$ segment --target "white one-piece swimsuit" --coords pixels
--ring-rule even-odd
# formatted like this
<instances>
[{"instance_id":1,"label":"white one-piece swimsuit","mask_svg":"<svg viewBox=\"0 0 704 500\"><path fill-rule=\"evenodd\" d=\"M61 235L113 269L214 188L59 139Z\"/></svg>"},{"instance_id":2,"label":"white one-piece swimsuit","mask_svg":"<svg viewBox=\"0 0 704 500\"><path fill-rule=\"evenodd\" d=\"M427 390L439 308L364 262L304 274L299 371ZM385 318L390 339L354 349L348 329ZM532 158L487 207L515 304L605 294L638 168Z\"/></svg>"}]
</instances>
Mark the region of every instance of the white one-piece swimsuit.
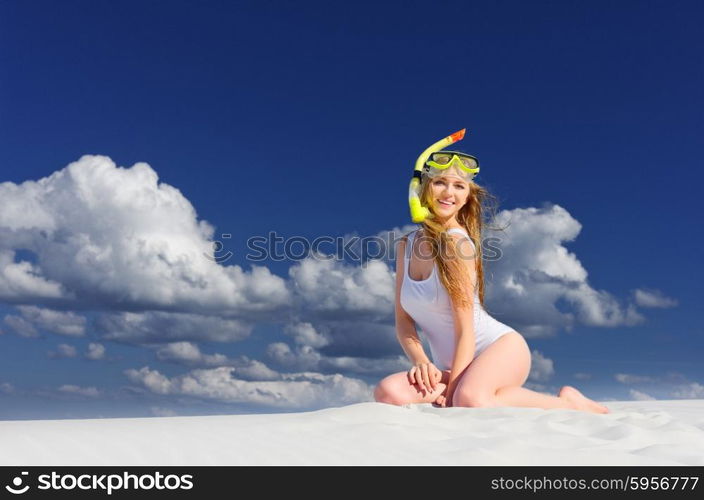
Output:
<instances>
[{"instance_id":1,"label":"white one-piece swimsuit","mask_svg":"<svg viewBox=\"0 0 704 500\"><path fill-rule=\"evenodd\" d=\"M420 230L409 233L404 258L404 275L400 297L401 306L410 315L426 337L430 346L432 359L436 366L442 370L450 370L454 357L455 344L454 321L450 297L437 274L437 264L433 263L433 269L430 276L424 280L412 280L409 274L410 258L415 236ZM481 305L478 292L474 293L474 311L475 358L501 336L514 330L490 316ZM474 244L465 231L458 228L450 228L447 232L458 232L466 236L474 248Z\"/></svg>"}]
</instances>

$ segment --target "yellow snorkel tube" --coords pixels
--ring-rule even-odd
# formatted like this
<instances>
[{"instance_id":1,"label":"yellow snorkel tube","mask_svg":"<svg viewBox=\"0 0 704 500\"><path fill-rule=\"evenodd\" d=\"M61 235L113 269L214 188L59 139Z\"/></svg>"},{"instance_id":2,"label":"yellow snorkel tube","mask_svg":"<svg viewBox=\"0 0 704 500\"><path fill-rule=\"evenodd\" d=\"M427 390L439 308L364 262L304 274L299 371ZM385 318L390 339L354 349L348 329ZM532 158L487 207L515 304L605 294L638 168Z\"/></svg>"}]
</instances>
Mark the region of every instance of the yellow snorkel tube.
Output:
<instances>
[{"instance_id":1,"label":"yellow snorkel tube","mask_svg":"<svg viewBox=\"0 0 704 500\"><path fill-rule=\"evenodd\" d=\"M416 161L412 179L409 188L409 203L412 221L415 223L422 223L430 214L429 209L421 205L420 196L420 186L423 166L432 153L439 151L448 146L463 139L465 134L466 129L463 129L444 138L430 146L420 155Z\"/></svg>"}]
</instances>

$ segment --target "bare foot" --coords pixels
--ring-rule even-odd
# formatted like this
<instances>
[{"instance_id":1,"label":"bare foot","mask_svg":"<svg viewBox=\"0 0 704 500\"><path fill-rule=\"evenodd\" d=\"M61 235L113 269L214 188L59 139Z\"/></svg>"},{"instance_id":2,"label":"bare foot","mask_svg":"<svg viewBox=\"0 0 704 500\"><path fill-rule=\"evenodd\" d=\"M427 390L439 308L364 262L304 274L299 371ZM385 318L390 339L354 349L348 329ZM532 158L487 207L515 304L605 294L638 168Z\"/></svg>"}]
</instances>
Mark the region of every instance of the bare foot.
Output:
<instances>
[{"instance_id":1,"label":"bare foot","mask_svg":"<svg viewBox=\"0 0 704 500\"><path fill-rule=\"evenodd\" d=\"M570 386L563 386L559 393L558 397L562 398L569 402L574 409L584 411L603 414L610 413L610 410L606 407L588 398L575 388Z\"/></svg>"}]
</instances>

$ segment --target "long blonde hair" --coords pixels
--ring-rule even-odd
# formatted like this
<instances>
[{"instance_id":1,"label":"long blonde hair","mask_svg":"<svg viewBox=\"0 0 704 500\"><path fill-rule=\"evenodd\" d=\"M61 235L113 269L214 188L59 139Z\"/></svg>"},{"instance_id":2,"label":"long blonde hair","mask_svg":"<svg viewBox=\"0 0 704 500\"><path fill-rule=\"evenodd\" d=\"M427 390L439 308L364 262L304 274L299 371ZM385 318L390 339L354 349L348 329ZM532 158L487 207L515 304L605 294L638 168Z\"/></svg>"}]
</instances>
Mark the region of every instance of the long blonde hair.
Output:
<instances>
[{"instance_id":1,"label":"long blonde hair","mask_svg":"<svg viewBox=\"0 0 704 500\"><path fill-rule=\"evenodd\" d=\"M422 204L430 210L431 214L421 224L424 230L422 234L430 244L441 282L445 287L452 301L460 307L468 307L474 300L474 293L477 288L480 302L484 308L484 271L482 259L483 254L481 237L484 226L494 218L496 207L496 199L487 189L473 181L469 181L469 194L465 205L461 207L456 216L458 223L466 230L474 244L475 250L476 288L472 289L470 278L465 269L465 265L458 255L458 249L453 239L443 226L434 218L432 193L430 186L433 179L424 176L421 183L420 199ZM486 213L487 208L490 212L491 218L485 221L483 217Z\"/></svg>"}]
</instances>

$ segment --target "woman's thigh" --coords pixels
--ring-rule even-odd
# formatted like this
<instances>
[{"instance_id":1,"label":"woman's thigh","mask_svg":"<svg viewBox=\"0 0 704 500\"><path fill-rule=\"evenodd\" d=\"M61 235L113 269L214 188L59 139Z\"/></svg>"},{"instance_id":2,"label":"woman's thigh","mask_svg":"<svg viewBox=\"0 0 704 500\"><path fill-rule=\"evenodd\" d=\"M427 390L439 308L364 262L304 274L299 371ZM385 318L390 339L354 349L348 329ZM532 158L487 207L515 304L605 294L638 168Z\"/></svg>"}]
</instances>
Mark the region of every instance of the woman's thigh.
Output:
<instances>
[{"instance_id":1,"label":"woman's thigh","mask_svg":"<svg viewBox=\"0 0 704 500\"><path fill-rule=\"evenodd\" d=\"M477 358L472 361L466 370L462 373L453 393L453 407L457 401L461 406L482 406L493 397L500 388L514 386L523 386L530 372L531 358L530 350L523 336L516 332L512 332L502 336L483 351Z\"/></svg>"},{"instance_id":2,"label":"woman's thigh","mask_svg":"<svg viewBox=\"0 0 704 500\"><path fill-rule=\"evenodd\" d=\"M436 386L435 390L431 392L421 390L419 386L410 382L407 371L395 373L386 377L380 381L375 390L374 396L377 402L383 402L398 405L420 403L433 403L441 393L445 390L449 378L450 370L443 370L441 380Z\"/></svg>"}]
</instances>

